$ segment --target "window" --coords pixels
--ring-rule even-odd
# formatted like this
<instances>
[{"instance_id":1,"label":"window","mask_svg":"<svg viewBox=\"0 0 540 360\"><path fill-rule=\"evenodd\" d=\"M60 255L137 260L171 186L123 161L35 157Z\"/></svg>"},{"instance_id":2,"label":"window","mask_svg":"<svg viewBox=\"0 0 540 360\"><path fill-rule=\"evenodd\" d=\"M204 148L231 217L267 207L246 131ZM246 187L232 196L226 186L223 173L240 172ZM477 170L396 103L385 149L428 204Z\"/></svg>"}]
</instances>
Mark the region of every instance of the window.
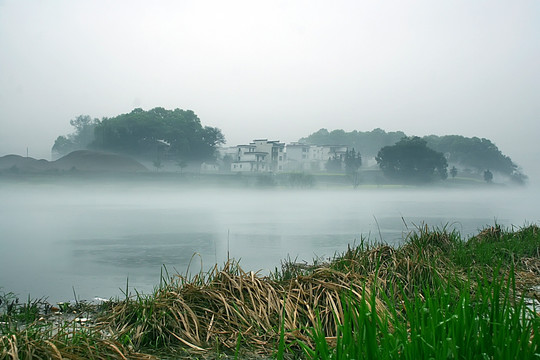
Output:
<instances>
[{"instance_id":1,"label":"window","mask_svg":"<svg viewBox=\"0 0 540 360\"><path fill-rule=\"evenodd\" d=\"M279 161L282 161L282 156L279 156Z\"/></svg>"}]
</instances>

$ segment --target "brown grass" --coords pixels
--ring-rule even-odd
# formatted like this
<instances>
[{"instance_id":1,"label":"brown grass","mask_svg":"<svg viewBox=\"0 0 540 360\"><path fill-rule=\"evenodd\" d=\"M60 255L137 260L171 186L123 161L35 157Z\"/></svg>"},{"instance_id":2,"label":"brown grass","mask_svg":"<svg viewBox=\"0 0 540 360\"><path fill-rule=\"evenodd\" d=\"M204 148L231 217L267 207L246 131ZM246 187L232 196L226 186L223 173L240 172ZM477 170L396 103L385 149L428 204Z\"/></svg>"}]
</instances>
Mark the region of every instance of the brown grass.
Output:
<instances>
[{"instance_id":1,"label":"brown grass","mask_svg":"<svg viewBox=\"0 0 540 360\"><path fill-rule=\"evenodd\" d=\"M39 334L35 333L36 327L28 327L32 330L22 330L12 334L0 336L0 359L20 360L43 359L71 359L75 360L92 359L118 359L131 360L156 359L153 356L134 352L114 340L103 338L97 330L88 332L88 336L81 337L77 332L66 332L60 331L53 335L47 332Z\"/></svg>"},{"instance_id":2,"label":"brown grass","mask_svg":"<svg viewBox=\"0 0 540 360\"><path fill-rule=\"evenodd\" d=\"M466 274L467 269L458 268L449 257L457 242L456 234L422 228L410 234L402 247L394 248L386 245L368 246L362 245L348 250L331 261L308 266L289 262L283 263L281 273L268 276L243 271L236 261L229 261L220 270L217 266L207 273L202 273L190 278L175 274L152 294L140 295L111 303L88 336L74 339L75 333L60 332L49 338L19 332L15 335L5 335L0 338L0 359L61 358L77 359L90 357L99 358L137 359L153 357L134 352L143 350L152 351L187 349L196 354L208 354L241 348L254 353L267 355L277 348L282 328L285 343L294 347L296 339L310 345L309 328L318 327L331 339L336 336L338 325L344 322L343 295L358 300L364 298L381 319L393 309L388 309L384 299L393 304L403 304L404 297L410 298L417 296L423 298L424 292L444 288L445 292L458 294L463 283L475 281ZM537 257L522 257L520 271L516 273L516 280L538 285L540 277L540 263ZM495 227L478 237L501 237ZM396 309L399 314L403 309Z\"/></svg>"},{"instance_id":3,"label":"brown grass","mask_svg":"<svg viewBox=\"0 0 540 360\"><path fill-rule=\"evenodd\" d=\"M281 282L275 281L252 272L246 273L233 262L228 262L222 270L214 269L210 275L196 277L190 281L178 275L171 283L156 292L151 302L140 301L123 301L113 307L109 317L103 319L120 339L127 335L136 346L179 344L201 351L212 349L215 344L233 350L239 339L260 352L266 352L278 343L280 326L283 320L288 343L298 338L308 341L303 329L316 325L317 315L328 334L335 334L337 328L336 319L343 320L340 297L345 291L359 298L370 295L366 285L366 278L352 272L345 273L327 268L316 269L312 274ZM385 311L384 303L377 301L377 311Z\"/></svg>"},{"instance_id":4,"label":"brown grass","mask_svg":"<svg viewBox=\"0 0 540 360\"><path fill-rule=\"evenodd\" d=\"M375 296L376 311L382 315L388 311L382 299L392 296L412 295L432 286L438 286L441 280L449 276L461 276L441 254L441 246L420 246L412 244L399 249L384 246L362 249L350 249L335 261L306 269L305 265L293 278L278 280L251 272L246 273L234 262L228 262L221 271L215 267L211 273L188 279L177 274L171 282L157 291L150 299L140 298L136 300L118 302L104 321L109 325L118 338L127 337L136 347L182 345L201 352L217 347L234 350L239 340L260 352L275 348L279 339L280 327L283 321L286 342L290 344L299 339L308 342L307 329L313 327L320 321L324 332L332 337L336 335L338 323L344 321L341 297L347 294L354 297L370 299L372 290L384 292L384 296Z\"/></svg>"}]
</instances>

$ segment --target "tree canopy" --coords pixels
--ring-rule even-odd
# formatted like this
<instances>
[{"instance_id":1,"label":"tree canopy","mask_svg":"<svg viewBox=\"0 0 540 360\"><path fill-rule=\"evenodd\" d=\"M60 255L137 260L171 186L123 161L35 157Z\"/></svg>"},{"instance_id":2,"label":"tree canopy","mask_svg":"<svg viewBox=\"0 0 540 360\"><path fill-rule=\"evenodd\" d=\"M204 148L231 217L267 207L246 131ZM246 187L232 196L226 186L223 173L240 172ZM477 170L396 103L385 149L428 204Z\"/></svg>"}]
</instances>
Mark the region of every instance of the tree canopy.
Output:
<instances>
[{"instance_id":1,"label":"tree canopy","mask_svg":"<svg viewBox=\"0 0 540 360\"><path fill-rule=\"evenodd\" d=\"M53 154L58 157L65 155L73 151L87 149L94 140L94 130L96 125L100 123L98 118L93 119L88 115L80 115L70 121L70 123L75 129L74 133L64 136L60 136L56 139L52 149Z\"/></svg>"},{"instance_id":2,"label":"tree canopy","mask_svg":"<svg viewBox=\"0 0 540 360\"><path fill-rule=\"evenodd\" d=\"M379 150L385 146L394 144L402 138L406 136L403 132L386 132L379 128L366 132L356 131L346 132L340 129L331 131L323 128L307 137L300 139L300 141L308 144L323 145L346 145L351 148L355 148L362 156L375 157Z\"/></svg>"},{"instance_id":3,"label":"tree canopy","mask_svg":"<svg viewBox=\"0 0 540 360\"><path fill-rule=\"evenodd\" d=\"M447 179L447 162L443 154L428 147L426 141L418 137L404 137L394 145L382 147L377 156L376 160L384 174L391 179L414 183L417 182L428 182L437 179Z\"/></svg>"},{"instance_id":4,"label":"tree canopy","mask_svg":"<svg viewBox=\"0 0 540 360\"><path fill-rule=\"evenodd\" d=\"M345 163L345 167L346 171L348 174L352 174L357 173L362 164L362 158L360 152L355 152L354 148L350 149L352 150L347 150L344 161Z\"/></svg>"},{"instance_id":5,"label":"tree canopy","mask_svg":"<svg viewBox=\"0 0 540 360\"><path fill-rule=\"evenodd\" d=\"M424 137L430 148L443 153L447 156L449 162L476 169L482 171L488 168L503 174L511 175L516 171L517 167L508 156L503 155L501 151L490 140L483 138L482 139L475 137L471 138L455 135L439 136L432 135Z\"/></svg>"},{"instance_id":6,"label":"tree canopy","mask_svg":"<svg viewBox=\"0 0 540 360\"><path fill-rule=\"evenodd\" d=\"M82 139L81 134L86 134L91 128L92 132L92 141L80 141L80 148L88 148L129 155L135 157L161 161L161 159L173 159L177 161L206 161L214 158L217 146L226 142L219 128L203 126L194 111L180 109L168 110L161 107L157 107L148 111L138 108L129 113L110 118L88 122L85 117L80 117L70 122L76 129L75 134L58 138L53 149L62 150L66 149L71 151L68 145L75 139Z\"/></svg>"},{"instance_id":7,"label":"tree canopy","mask_svg":"<svg viewBox=\"0 0 540 360\"><path fill-rule=\"evenodd\" d=\"M449 163L459 165L464 168L473 169L481 173L488 168L492 170L509 176L519 182L527 178L517 170L517 166L509 157L505 155L489 139L474 137L470 138L458 135L450 135L442 136L430 135L423 137L428 147L444 154ZM400 131L388 132L378 128L367 132L356 131L346 132L340 129L331 131L322 129L300 140L302 142L319 145L344 145L356 149L365 157L375 157L381 148L395 144L407 135Z\"/></svg>"}]
</instances>

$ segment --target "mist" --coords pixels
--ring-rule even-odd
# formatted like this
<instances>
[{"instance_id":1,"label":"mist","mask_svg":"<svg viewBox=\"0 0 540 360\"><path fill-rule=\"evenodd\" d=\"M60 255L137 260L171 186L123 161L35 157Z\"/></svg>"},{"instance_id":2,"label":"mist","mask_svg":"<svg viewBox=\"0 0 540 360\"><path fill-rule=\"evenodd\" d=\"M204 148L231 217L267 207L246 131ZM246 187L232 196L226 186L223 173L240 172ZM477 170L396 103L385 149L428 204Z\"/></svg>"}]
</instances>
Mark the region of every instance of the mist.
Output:
<instances>
[{"instance_id":1,"label":"mist","mask_svg":"<svg viewBox=\"0 0 540 360\"><path fill-rule=\"evenodd\" d=\"M540 3L534 0L475 2L461 0L446 3L423 0L409 2L305 1L127 1L79 0L26 1L0 0L0 158L13 154L22 156L0 170L0 290L55 301L86 299L119 296L124 288L149 292L159 282L162 271L194 274L234 257L246 271L270 273L287 257L299 263L328 258L363 240L398 245L410 231L423 224L458 231L466 238L488 225L519 226L540 221L538 210L540 191L540 142L540 66ZM354 190L350 184L320 183L313 189L259 188L256 178L229 173L219 181L209 180L197 169L153 169L150 155L140 162L146 172L109 174L119 163L108 154L107 167L86 162L84 157L40 163L29 158L53 160L51 150L57 138L71 133L70 120L82 115L99 120L129 113L136 108L148 110L156 108L193 110L202 124L222 130L227 146L249 143L253 139L269 139L289 144L322 128L367 131L379 128L415 136L452 134L489 139L529 177L527 186L511 187L497 173L492 184L485 184L480 173L474 173L474 186L413 186L372 181Z\"/></svg>"},{"instance_id":2,"label":"mist","mask_svg":"<svg viewBox=\"0 0 540 360\"><path fill-rule=\"evenodd\" d=\"M0 154L16 154L48 159L55 137L69 132L69 120L84 113L99 119L126 113L137 107L148 109L156 107L191 109L207 124L221 128L230 146L256 138L271 138L290 143L321 128L368 131L377 128L420 136L456 134L489 138L529 173L537 172L536 158L540 155L538 143L540 105L537 100L540 81L539 9L537 1L474 3L459 1L446 4L422 0L409 3L305 2L194 1L118 2L57 0L44 3L31 1L0 1L0 130Z\"/></svg>"},{"instance_id":3,"label":"mist","mask_svg":"<svg viewBox=\"0 0 540 360\"><path fill-rule=\"evenodd\" d=\"M388 188L351 190L314 189L310 190L238 188L191 185L178 185L155 182L76 181L72 182L29 184L4 184L0 189L0 226L2 230L0 260L0 283L5 291L9 290L22 296L45 297L52 301L65 301L73 298L73 291L79 299L119 297L128 285L130 291L149 292L157 285L164 268L171 274L193 275L224 263L228 257L238 260L245 271L258 271L266 275L280 267L282 259L311 263L314 259L325 260L363 241L374 243L383 242L394 246L403 242L408 233L424 225L458 231L466 238L474 235L487 226L518 227L540 221L537 210L540 193L532 188L492 188L463 190L453 189Z\"/></svg>"}]
</instances>

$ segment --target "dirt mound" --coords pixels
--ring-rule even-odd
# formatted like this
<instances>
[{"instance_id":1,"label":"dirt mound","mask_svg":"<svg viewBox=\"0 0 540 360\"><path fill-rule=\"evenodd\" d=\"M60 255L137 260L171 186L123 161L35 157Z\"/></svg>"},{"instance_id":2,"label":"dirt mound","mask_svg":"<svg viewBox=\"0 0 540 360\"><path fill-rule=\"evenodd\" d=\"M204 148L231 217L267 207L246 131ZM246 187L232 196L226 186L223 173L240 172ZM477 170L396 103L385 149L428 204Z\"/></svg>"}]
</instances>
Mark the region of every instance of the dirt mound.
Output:
<instances>
[{"instance_id":1,"label":"dirt mound","mask_svg":"<svg viewBox=\"0 0 540 360\"><path fill-rule=\"evenodd\" d=\"M13 172L19 171L30 172L37 172L46 171L50 169L50 163L46 160L42 159L38 160L30 157L24 157L17 155L7 155L0 158L0 171L9 170Z\"/></svg>"},{"instance_id":2,"label":"dirt mound","mask_svg":"<svg viewBox=\"0 0 540 360\"><path fill-rule=\"evenodd\" d=\"M79 150L70 153L67 155L51 163L51 166L60 170L67 170L74 169L84 171L132 172L144 172L148 169L134 159L129 157L115 154L86 150Z\"/></svg>"},{"instance_id":3,"label":"dirt mound","mask_svg":"<svg viewBox=\"0 0 540 360\"><path fill-rule=\"evenodd\" d=\"M38 160L30 157L24 157L17 155L7 155L0 158L0 172L27 173L49 172L71 170L95 172L144 172L148 171L146 167L134 159L126 156L102 152L83 150L77 150L55 161L50 162L42 159Z\"/></svg>"}]
</instances>

